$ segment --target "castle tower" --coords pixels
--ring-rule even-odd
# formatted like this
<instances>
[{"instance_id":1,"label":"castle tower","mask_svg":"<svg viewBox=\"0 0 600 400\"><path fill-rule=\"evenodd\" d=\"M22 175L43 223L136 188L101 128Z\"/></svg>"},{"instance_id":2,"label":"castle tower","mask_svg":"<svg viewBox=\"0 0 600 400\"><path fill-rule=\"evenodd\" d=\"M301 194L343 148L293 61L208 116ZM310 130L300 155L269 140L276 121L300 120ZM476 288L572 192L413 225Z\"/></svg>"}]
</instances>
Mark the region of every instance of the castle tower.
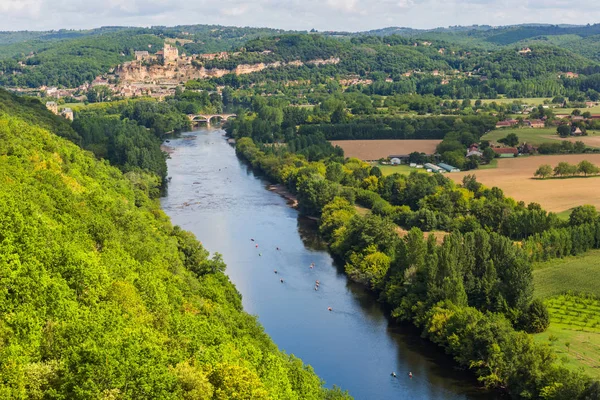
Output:
<instances>
[{"instance_id":1,"label":"castle tower","mask_svg":"<svg viewBox=\"0 0 600 400\"><path fill-rule=\"evenodd\" d=\"M163 56L164 64L167 64L176 63L178 59L178 51L177 47L171 46L170 44L166 43L164 45L163 52Z\"/></svg>"}]
</instances>

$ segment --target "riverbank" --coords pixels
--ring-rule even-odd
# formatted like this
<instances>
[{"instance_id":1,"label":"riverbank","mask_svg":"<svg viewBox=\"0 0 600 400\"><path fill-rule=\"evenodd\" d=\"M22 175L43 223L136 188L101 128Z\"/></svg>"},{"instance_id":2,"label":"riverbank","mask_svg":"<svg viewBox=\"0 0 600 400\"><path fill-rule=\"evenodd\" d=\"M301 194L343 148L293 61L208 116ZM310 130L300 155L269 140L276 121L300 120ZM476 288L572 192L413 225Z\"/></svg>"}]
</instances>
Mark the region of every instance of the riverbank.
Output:
<instances>
[{"instance_id":1,"label":"riverbank","mask_svg":"<svg viewBox=\"0 0 600 400\"><path fill-rule=\"evenodd\" d=\"M289 191L288 191L286 187L280 184L270 184L267 186L267 190L278 194L286 199L289 205L293 208L297 208L298 206L298 200L296 196Z\"/></svg>"}]
</instances>

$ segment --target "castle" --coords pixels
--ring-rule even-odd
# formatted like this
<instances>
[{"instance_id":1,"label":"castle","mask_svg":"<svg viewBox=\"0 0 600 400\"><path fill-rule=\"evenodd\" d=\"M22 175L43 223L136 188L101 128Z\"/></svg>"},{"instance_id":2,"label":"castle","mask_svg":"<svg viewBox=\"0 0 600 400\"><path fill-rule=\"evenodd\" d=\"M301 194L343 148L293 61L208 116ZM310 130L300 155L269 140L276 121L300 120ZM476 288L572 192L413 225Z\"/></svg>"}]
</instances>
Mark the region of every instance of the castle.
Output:
<instances>
[{"instance_id":1,"label":"castle","mask_svg":"<svg viewBox=\"0 0 600 400\"><path fill-rule=\"evenodd\" d=\"M162 61L164 65L175 63L177 63L179 56L177 47L172 46L169 44L165 43L164 46L163 50L159 51L156 53L159 60L163 60Z\"/></svg>"}]
</instances>

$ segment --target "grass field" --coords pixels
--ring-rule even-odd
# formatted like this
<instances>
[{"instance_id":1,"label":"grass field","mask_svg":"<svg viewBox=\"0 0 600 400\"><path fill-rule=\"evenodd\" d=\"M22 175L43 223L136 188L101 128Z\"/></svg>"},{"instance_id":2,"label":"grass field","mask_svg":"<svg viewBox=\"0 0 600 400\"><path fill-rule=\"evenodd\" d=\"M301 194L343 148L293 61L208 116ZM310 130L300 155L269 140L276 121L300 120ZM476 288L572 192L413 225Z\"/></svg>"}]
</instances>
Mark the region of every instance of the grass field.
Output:
<instances>
[{"instance_id":1,"label":"grass field","mask_svg":"<svg viewBox=\"0 0 600 400\"><path fill-rule=\"evenodd\" d=\"M588 136L584 136L575 138L560 138L556 133L556 128L541 128L537 129L531 128L500 128L492 131L482 136L481 140L488 140L492 142L498 142L498 140L505 137L510 133L515 133L518 137L521 143L526 142L534 145L538 145L544 143L551 143L563 140L568 140L572 142L581 141L591 147L600 147L600 133L593 131L588 132Z\"/></svg>"},{"instance_id":2,"label":"grass field","mask_svg":"<svg viewBox=\"0 0 600 400\"><path fill-rule=\"evenodd\" d=\"M428 154L433 154L441 140L343 140L339 141L330 141L335 146L340 146L344 151L345 157L355 157L364 160L378 160L381 158L386 158L391 155L406 155L415 152L422 152Z\"/></svg>"},{"instance_id":3,"label":"grass field","mask_svg":"<svg viewBox=\"0 0 600 400\"><path fill-rule=\"evenodd\" d=\"M560 213L580 205L590 204L600 208L600 186L595 179L559 179L539 180L533 179L533 174L541 164L549 164L553 166L563 161L575 164L583 160L587 160L595 164L600 164L600 154L582 154L578 155L560 155L538 156L498 159L497 168L476 170L447 174L446 176L461 184L464 175L475 175L478 181L489 187L497 186L503 190L506 195L524 203L536 202L542 205L546 210Z\"/></svg>"},{"instance_id":4,"label":"grass field","mask_svg":"<svg viewBox=\"0 0 600 400\"><path fill-rule=\"evenodd\" d=\"M600 297L600 250L592 250L583 255L561 259L557 259L541 263L535 263L533 273L536 297L546 298L563 293L568 290L596 295Z\"/></svg>"},{"instance_id":5,"label":"grass field","mask_svg":"<svg viewBox=\"0 0 600 400\"><path fill-rule=\"evenodd\" d=\"M550 344L565 363L565 365L574 368L583 368L586 373L593 377L600 378L600 300L596 298L564 294L546 300L545 302L550 314L550 325L546 332L534 336L536 341Z\"/></svg>"},{"instance_id":6,"label":"grass field","mask_svg":"<svg viewBox=\"0 0 600 400\"><path fill-rule=\"evenodd\" d=\"M410 174L411 172L415 172L427 173L426 170L422 169L413 168L407 165L394 165L396 166L388 165L381 165L377 163L372 163L373 166L379 167L381 171L384 176L390 175L396 173L406 175Z\"/></svg>"},{"instance_id":7,"label":"grass field","mask_svg":"<svg viewBox=\"0 0 600 400\"><path fill-rule=\"evenodd\" d=\"M593 114L600 114L600 106L592 106L594 107L586 108L579 108L579 110L583 113L587 111ZM572 108L559 108L554 110L555 115L556 114L570 114L576 109Z\"/></svg>"},{"instance_id":8,"label":"grass field","mask_svg":"<svg viewBox=\"0 0 600 400\"><path fill-rule=\"evenodd\" d=\"M65 108L73 108L85 106L83 102L78 102L76 103L67 103L58 106L59 110L61 110Z\"/></svg>"},{"instance_id":9,"label":"grass field","mask_svg":"<svg viewBox=\"0 0 600 400\"><path fill-rule=\"evenodd\" d=\"M511 98L502 98L498 99L483 99L481 100L483 104L486 104L494 102L498 104L511 104L515 101L518 101L524 104L531 105L535 105L544 104L545 100L551 101L551 98L520 98L515 99Z\"/></svg>"}]
</instances>

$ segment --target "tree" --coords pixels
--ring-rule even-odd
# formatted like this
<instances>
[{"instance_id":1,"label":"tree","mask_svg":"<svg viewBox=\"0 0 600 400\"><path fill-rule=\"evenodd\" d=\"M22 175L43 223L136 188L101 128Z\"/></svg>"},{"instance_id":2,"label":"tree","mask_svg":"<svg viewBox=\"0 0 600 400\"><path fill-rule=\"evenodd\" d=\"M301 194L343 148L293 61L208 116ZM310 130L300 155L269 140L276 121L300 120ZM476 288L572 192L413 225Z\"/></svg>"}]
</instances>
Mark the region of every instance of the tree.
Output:
<instances>
[{"instance_id":1,"label":"tree","mask_svg":"<svg viewBox=\"0 0 600 400\"><path fill-rule=\"evenodd\" d=\"M548 327L550 322L549 313L546 307L542 301L538 299L533 300L528 309L523 315L521 319L524 329L529 333L540 333L545 331Z\"/></svg>"},{"instance_id":2,"label":"tree","mask_svg":"<svg viewBox=\"0 0 600 400\"><path fill-rule=\"evenodd\" d=\"M582 205L574 208L571 213L569 219L569 225L574 226L592 223L597 220L598 214L596 208L592 205Z\"/></svg>"},{"instance_id":3,"label":"tree","mask_svg":"<svg viewBox=\"0 0 600 400\"><path fill-rule=\"evenodd\" d=\"M584 142L580 141L577 141L574 143L573 152L578 153L584 153L586 149L586 146Z\"/></svg>"},{"instance_id":4,"label":"tree","mask_svg":"<svg viewBox=\"0 0 600 400\"><path fill-rule=\"evenodd\" d=\"M557 134L561 137L567 137L571 135L571 127L567 124L562 124L557 127Z\"/></svg>"},{"instance_id":5,"label":"tree","mask_svg":"<svg viewBox=\"0 0 600 400\"><path fill-rule=\"evenodd\" d=\"M554 175L559 176L564 176L575 175L577 172L577 166L570 164L566 162L560 162L554 169Z\"/></svg>"},{"instance_id":6,"label":"tree","mask_svg":"<svg viewBox=\"0 0 600 400\"><path fill-rule=\"evenodd\" d=\"M551 175L552 175L553 170L551 166L547 164L543 164L545 165L542 165L535 171L534 176L539 177L543 179L545 179Z\"/></svg>"},{"instance_id":7,"label":"tree","mask_svg":"<svg viewBox=\"0 0 600 400\"><path fill-rule=\"evenodd\" d=\"M600 168L590 162L586 160L582 160L577 166L577 170L579 173L583 173L585 177L589 174L597 174L600 172Z\"/></svg>"},{"instance_id":8,"label":"tree","mask_svg":"<svg viewBox=\"0 0 600 400\"><path fill-rule=\"evenodd\" d=\"M483 151L483 155L482 157L484 162L488 163L490 162L495 158L496 154L491 147L486 147Z\"/></svg>"},{"instance_id":9,"label":"tree","mask_svg":"<svg viewBox=\"0 0 600 400\"><path fill-rule=\"evenodd\" d=\"M572 111L572 115L575 116L579 116L581 115L581 111L579 109L575 109Z\"/></svg>"},{"instance_id":10,"label":"tree","mask_svg":"<svg viewBox=\"0 0 600 400\"><path fill-rule=\"evenodd\" d=\"M519 140L518 136L514 133L509 133L506 137L499 140L497 141L510 147L514 147L518 145L519 144Z\"/></svg>"}]
</instances>

